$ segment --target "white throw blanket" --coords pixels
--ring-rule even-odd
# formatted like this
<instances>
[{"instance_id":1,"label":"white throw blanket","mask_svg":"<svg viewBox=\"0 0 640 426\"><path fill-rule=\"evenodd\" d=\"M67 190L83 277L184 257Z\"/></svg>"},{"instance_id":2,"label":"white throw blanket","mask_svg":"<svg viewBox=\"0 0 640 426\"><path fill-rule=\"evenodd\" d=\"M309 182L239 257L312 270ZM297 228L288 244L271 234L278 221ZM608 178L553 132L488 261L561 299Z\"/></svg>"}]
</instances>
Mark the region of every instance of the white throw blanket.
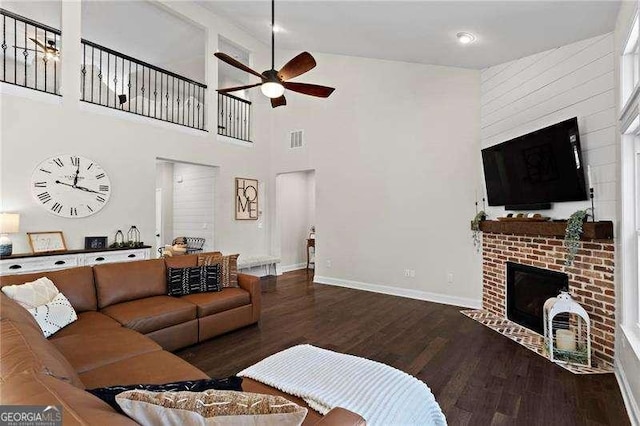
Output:
<instances>
[{"instance_id":1,"label":"white throw blanket","mask_svg":"<svg viewBox=\"0 0 640 426\"><path fill-rule=\"evenodd\" d=\"M387 365L355 356L335 352L308 345L298 345L275 354L240 372L238 376L250 378L304 399L312 408L324 415L334 407L341 407L361 415L369 425L446 425L446 420L439 406L427 385L412 376Z\"/></svg>"}]
</instances>

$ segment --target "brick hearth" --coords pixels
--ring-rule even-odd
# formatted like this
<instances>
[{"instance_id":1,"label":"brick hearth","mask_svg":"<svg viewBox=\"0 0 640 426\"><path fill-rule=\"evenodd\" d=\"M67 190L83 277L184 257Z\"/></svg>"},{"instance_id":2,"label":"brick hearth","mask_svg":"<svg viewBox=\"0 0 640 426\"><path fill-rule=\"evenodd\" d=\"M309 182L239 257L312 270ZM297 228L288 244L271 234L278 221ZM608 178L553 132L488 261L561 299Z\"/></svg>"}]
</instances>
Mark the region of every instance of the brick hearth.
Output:
<instances>
[{"instance_id":1,"label":"brick hearth","mask_svg":"<svg viewBox=\"0 0 640 426\"><path fill-rule=\"evenodd\" d=\"M612 366L614 355L615 309L614 266L614 244L612 240L582 240L580 249L572 267L564 267L566 251L561 237L538 237L498 234L483 232L483 309L506 319L506 262L508 261L566 273L569 278L569 290L575 300L583 306L590 316L592 329L592 350L595 357Z\"/></svg>"}]
</instances>

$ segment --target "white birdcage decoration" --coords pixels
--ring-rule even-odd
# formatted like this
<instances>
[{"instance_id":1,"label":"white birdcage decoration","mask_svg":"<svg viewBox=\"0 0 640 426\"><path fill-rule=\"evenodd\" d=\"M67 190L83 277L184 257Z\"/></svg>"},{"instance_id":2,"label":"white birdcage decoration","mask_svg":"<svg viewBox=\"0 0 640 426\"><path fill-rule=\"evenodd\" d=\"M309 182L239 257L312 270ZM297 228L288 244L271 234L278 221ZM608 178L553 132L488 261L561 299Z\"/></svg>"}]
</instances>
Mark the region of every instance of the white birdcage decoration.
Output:
<instances>
[{"instance_id":1,"label":"white birdcage decoration","mask_svg":"<svg viewBox=\"0 0 640 426\"><path fill-rule=\"evenodd\" d=\"M568 292L561 292L557 297L551 298L546 301L543 308L544 328L544 336L549 358L552 362L582 365L591 367L591 329L589 316L582 306L573 299Z\"/></svg>"}]
</instances>

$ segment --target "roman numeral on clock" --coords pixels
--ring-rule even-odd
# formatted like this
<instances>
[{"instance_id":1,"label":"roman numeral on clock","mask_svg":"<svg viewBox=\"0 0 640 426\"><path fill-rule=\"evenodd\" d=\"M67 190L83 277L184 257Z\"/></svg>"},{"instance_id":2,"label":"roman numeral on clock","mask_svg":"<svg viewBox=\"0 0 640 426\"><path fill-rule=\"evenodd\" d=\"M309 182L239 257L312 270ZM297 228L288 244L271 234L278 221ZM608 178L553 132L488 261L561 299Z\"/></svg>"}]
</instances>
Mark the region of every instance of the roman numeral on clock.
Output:
<instances>
[{"instance_id":1,"label":"roman numeral on clock","mask_svg":"<svg viewBox=\"0 0 640 426\"><path fill-rule=\"evenodd\" d=\"M107 200L101 196L97 196L96 199L99 202L103 203Z\"/></svg>"},{"instance_id":2,"label":"roman numeral on clock","mask_svg":"<svg viewBox=\"0 0 640 426\"><path fill-rule=\"evenodd\" d=\"M98 179L101 179L105 177L105 174L103 173L101 173L95 176L97 180Z\"/></svg>"},{"instance_id":3,"label":"roman numeral on clock","mask_svg":"<svg viewBox=\"0 0 640 426\"><path fill-rule=\"evenodd\" d=\"M51 171L41 168L39 170L46 173L51 174Z\"/></svg>"},{"instance_id":4,"label":"roman numeral on clock","mask_svg":"<svg viewBox=\"0 0 640 426\"><path fill-rule=\"evenodd\" d=\"M34 183L34 187L43 188L47 186L47 182L43 181L41 182L36 182Z\"/></svg>"},{"instance_id":5,"label":"roman numeral on clock","mask_svg":"<svg viewBox=\"0 0 640 426\"><path fill-rule=\"evenodd\" d=\"M64 165L63 161L59 158L57 158L53 160L55 164L59 166L59 167L63 167Z\"/></svg>"},{"instance_id":6,"label":"roman numeral on clock","mask_svg":"<svg viewBox=\"0 0 640 426\"><path fill-rule=\"evenodd\" d=\"M99 191L105 192L109 191L109 185L100 185L99 187Z\"/></svg>"},{"instance_id":7,"label":"roman numeral on clock","mask_svg":"<svg viewBox=\"0 0 640 426\"><path fill-rule=\"evenodd\" d=\"M63 205L57 202L52 206L51 210L57 213L60 213L63 207Z\"/></svg>"},{"instance_id":8,"label":"roman numeral on clock","mask_svg":"<svg viewBox=\"0 0 640 426\"><path fill-rule=\"evenodd\" d=\"M72 165L78 167L80 165L80 161L79 157L70 157Z\"/></svg>"},{"instance_id":9,"label":"roman numeral on clock","mask_svg":"<svg viewBox=\"0 0 640 426\"><path fill-rule=\"evenodd\" d=\"M51 196L48 192L44 192L37 195L38 199L44 204L45 204L50 201L52 197Z\"/></svg>"},{"instance_id":10,"label":"roman numeral on clock","mask_svg":"<svg viewBox=\"0 0 640 426\"><path fill-rule=\"evenodd\" d=\"M77 209L72 207L70 209L70 215L73 216L77 216Z\"/></svg>"},{"instance_id":11,"label":"roman numeral on clock","mask_svg":"<svg viewBox=\"0 0 640 426\"><path fill-rule=\"evenodd\" d=\"M91 212L93 212L94 211L91 206L87 205L87 209Z\"/></svg>"}]
</instances>

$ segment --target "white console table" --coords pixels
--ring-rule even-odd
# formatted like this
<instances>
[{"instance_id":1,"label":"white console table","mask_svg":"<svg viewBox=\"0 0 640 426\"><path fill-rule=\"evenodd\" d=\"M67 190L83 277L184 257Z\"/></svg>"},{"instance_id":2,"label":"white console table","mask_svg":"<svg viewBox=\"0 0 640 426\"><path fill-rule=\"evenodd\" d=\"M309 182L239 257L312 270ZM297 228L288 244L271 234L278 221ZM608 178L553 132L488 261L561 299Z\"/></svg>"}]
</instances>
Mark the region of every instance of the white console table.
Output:
<instances>
[{"instance_id":1,"label":"white console table","mask_svg":"<svg viewBox=\"0 0 640 426\"><path fill-rule=\"evenodd\" d=\"M104 263L126 262L150 259L150 246L144 246L139 248L131 249L84 250L74 250L54 253L32 254L17 254L10 256L0 257L0 276L6 275L21 274L57 270L81 266L91 266Z\"/></svg>"}]
</instances>

